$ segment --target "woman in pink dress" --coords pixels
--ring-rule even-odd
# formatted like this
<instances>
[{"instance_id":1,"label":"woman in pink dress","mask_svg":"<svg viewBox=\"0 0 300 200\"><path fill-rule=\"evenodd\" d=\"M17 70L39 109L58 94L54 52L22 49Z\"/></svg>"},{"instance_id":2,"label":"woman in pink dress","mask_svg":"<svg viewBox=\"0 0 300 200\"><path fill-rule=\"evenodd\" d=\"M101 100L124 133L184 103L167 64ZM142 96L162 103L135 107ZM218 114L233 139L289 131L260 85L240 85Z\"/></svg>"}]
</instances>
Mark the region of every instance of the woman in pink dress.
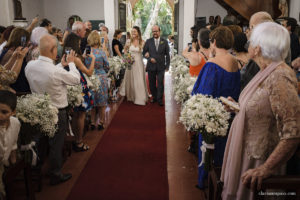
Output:
<instances>
[{"instance_id":1,"label":"woman in pink dress","mask_svg":"<svg viewBox=\"0 0 300 200\"><path fill-rule=\"evenodd\" d=\"M239 104L240 108L236 115L231 127L226 146L222 170L221 179L224 183L222 195L223 200L253 199L254 193L252 192L255 188L259 190L263 179L275 174L284 174L283 168L288 159L293 155L299 144L300 138L300 102L297 92L297 81L296 76L289 66L284 63L284 60L287 55L290 44L289 34L285 28L273 22L266 22L256 26L251 35L250 41L249 54L252 59L259 65L260 70L252 80L248 84L241 93L239 99Z\"/></svg>"}]
</instances>

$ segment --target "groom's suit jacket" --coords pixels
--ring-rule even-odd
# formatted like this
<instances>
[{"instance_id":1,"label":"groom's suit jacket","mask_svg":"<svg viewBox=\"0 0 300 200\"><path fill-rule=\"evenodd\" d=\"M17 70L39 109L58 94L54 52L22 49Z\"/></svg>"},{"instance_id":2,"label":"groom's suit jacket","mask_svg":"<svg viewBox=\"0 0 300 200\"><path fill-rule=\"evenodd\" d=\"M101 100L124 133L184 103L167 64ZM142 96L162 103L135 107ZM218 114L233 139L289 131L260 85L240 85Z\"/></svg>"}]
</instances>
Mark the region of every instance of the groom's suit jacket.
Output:
<instances>
[{"instance_id":1,"label":"groom's suit jacket","mask_svg":"<svg viewBox=\"0 0 300 200\"><path fill-rule=\"evenodd\" d=\"M151 38L146 41L146 42L143 49L143 55L144 55L148 52L150 55L147 62L146 71L160 71L164 70L169 69L170 62L169 47L167 40L160 38L158 50L157 52L156 49L154 38ZM152 63L151 64L150 59L153 58L156 60L156 63Z\"/></svg>"}]
</instances>

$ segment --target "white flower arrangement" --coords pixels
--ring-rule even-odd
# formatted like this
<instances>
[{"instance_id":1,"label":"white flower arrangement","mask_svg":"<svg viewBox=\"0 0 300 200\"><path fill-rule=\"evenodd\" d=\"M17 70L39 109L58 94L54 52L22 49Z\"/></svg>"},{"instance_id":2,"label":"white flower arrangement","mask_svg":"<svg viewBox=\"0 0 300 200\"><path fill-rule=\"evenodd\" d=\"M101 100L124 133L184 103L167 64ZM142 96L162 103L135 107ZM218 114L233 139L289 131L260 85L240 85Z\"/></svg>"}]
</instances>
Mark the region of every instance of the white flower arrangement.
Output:
<instances>
[{"instance_id":1,"label":"white flower arrangement","mask_svg":"<svg viewBox=\"0 0 300 200\"><path fill-rule=\"evenodd\" d=\"M52 106L50 100L50 96L46 94L42 95L43 94L38 94L32 93L34 94L29 94L25 96L19 97L18 98L17 102L16 115L18 119L25 123L27 123L31 125L31 126L35 126L39 127L40 131L44 133L50 137L53 137L57 129L56 125L58 121L58 110L56 107Z\"/></svg>"},{"instance_id":2,"label":"white flower arrangement","mask_svg":"<svg viewBox=\"0 0 300 200\"><path fill-rule=\"evenodd\" d=\"M67 93L68 105L72 107L80 106L84 101L83 95L82 92L82 88L81 84L77 84L79 85L71 86L67 86Z\"/></svg>"},{"instance_id":3,"label":"white flower arrangement","mask_svg":"<svg viewBox=\"0 0 300 200\"><path fill-rule=\"evenodd\" d=\"M175 55L171 60L171 64L170 62L171 67L171 71L170 69L171 75L173 82L175 81L175 82L182 78L182 76L184 76L189 73L189 69L185 60L183 56L179 55Z\"/></svg>"},{"instance_id":4,"label":"white flower arrangement","mask_svg":"<svg viewBox=\"0 0 300 200\"><path fill-rule=\"evenodd\" d=\"M179 65L184 64L182 65L186 65L185 58L183 56L179 55L175 55L171 60L170 65L175 68Z\"/></svg>"},{"instance_id":5,"label":"white flower arrangement","mask_svg":"<svg viewBox=\"0 0 300 200\"><path fill-rule=\"evenodd\" d=\"M180 79L179 79L177 84L173 87L174 98L177 103L181 103L182 104L187 100L190 98L193 87L197 79L197 77L191 77L190 74L188 74L186 75Z\"/></svg>"},{"instance_id":6,"label":"white flower arrangement","mask_svg":"<svg viewBox=\"0 0 300 200\"><path fill-rule=\"evenodd\" d=\"M84 74L84 75L86 79L88 88L92 90L92 91L96 91L100 89L99 88L101 84L101 83L98 76L93 73L89 78L88 76Z\"/></svg>"},{"instance_id":7,"label":"white flower arrangement","mask_svg":"<svg viewBox=\"0 0 300 200\"><path fill-rule=\"evenodd\" d=\"M124 58L122 58L118 56L115 56L111 58L108 58L109 66L110 64L110 69L108 73L109 74L113 73L116 76L114 77L118 77L118 74L119 76L121 70L124 69L125 69L125 63L123 59Z\"/></svg>"},{"instance_id":8,"label":"white flower arrangement","mask_svg":"<svg viewBox=\"0 0 300 200\"><path fill-rule=\"evenodd\" d=\"M181 64L174 67L172 65L171 75L173 82L174 85L179 84L180 80L186 76L188 73L189 75L189 69L187 65Z\"/></svg>"},{"instance_id":9,"label":"white flower arrangement","mask_svg":"<svg viewBox=\"0 0 300 200\"><path fill-rule=\"evenodd\" d=\"M185 127L189 131L200 131L202 138L202 144L200 148L202 153L202 159L199 165L200 168L204 163L204 170L209 171L211 167L211 163L213 156L211 151L215 148L214 141L216 136L221 136L225 137L227 134L227 130L229 126L228 121L230 117L230 113L225 110L221 102L217 99L201 94L196 94L198 95L193 95L190 99L186 101L182 110L179 120Z\"/></svg>"},{"instance_id":10,"label":"white flower arrangement","mask_svg":"<svg viewBox=\"0 0 300 200\"><path fill-rule=\"evenodd\" d=\"M189 131L198 131L212 135L217 136L226 136L228 127L229 126L228 121L230 117L230 113L225 110L222 104L218 99L214 99L208 96L199 94L193 96L188 100L187 100L183 107L179 120L185 127Z\"/></svg>"}]
</instances>

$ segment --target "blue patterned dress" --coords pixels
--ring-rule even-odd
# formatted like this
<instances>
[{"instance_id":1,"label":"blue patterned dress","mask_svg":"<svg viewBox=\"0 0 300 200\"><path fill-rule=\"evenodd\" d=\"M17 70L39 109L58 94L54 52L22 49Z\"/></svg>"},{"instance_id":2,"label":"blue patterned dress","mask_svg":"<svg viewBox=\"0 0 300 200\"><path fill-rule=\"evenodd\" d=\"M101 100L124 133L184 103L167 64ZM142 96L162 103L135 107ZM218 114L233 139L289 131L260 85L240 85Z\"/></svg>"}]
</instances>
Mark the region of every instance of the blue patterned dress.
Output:
<instances>
[{"instance_id":1,"label":"blue patterned dress","mask_svg":"<svg viewBox=\"0 0 300 200\"><path fill-rule=\"evenodd\" d=\"M106 55L102 50L93 48L92 51L95 57L96 57L95 62L95 68L94 70L96 77L97 75L101 83L98 90L94 93L95 106L106 106L108 101L108 87L107 74L105 70L106 67L106 70L109 66L109 64ZM85 60L85 62L88 68L89 68L92 60L89 56Z\"/></svg>"},{"instance_id":2,"label":"blue patterned dress","mask_svg":"<svg viewBox=\"0 0 300 200\"><path fill-rule=\"evenodd\" d=\"M197 94L201 94L210 95L216 98L223 96L226 97L230 96L237 101L240 91L240 71L234 72L228 72L216 64L211 62L207 62L202 69L194 86L192 93L192 95ZM221 166L223 161L223 157L227 140L227 137L219 137L215 139L214 159L213 157L214 166ZM207 177L208 173L204 169L204 165L200 166L202 167L198 167L198 184L199 188L204 188L204 182ZM202 144L202 135L203 134L199 133L199 144L198 148L199 152L198 156L199 160L197 161L200 163L202 159L202 153L200 148Z\"/></svg>"},{"instance_id":3,"label":"blue patterned dress","mask_svg":"<svg viewBox=\"0 0 300 200\"><path fill-rule=\"evenodd\" d=\"M88 87L86 79L81 71L78 68L78 70L80 74L80 81L82 88L82 95L84 100L82 104L81 105L74 108L75 111L84 111L86 112L92 109L92 107L94 104L93 94L91 90Z\"/></svg>"}]
</instances>

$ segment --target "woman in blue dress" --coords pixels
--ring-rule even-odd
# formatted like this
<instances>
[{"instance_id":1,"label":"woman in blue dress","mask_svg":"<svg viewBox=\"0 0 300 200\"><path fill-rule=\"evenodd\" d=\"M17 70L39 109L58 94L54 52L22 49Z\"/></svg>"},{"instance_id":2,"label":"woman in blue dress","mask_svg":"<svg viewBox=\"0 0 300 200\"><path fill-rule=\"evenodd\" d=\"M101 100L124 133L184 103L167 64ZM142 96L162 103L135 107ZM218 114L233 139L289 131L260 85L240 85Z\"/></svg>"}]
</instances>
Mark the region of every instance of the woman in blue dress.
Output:
<instances>
[{"instance_id":1,"label":"woman in blue dress","mask_svg":"<svg viewBox=\"0 0 300 200\"><path fill-rule=\"evenodd\" d=\"M240 74L238 66L238 63L234 57L230 54L228 50L232 47L234 39L231 30L226 27L219 27L210 32L211 51L215 56L207 61L200 73L192 91L192 95L197 94L201 94L210 95L215 98L222 97L220 96L226 97L230 96L237 100L240 92ZM213 162L214 166L222 166L224 152L226 144L227 137L218 137L215 141L215 145ZM204 170L204 165L198 167L198 183L197 187L204 190L204 183L207 178L208 172ZM198 162L200 163L202 159L202 154L200 148L202 144L202 136L200 132L199 137L199 155L198 153L199 160Z\"/></svg>"},{"instance_id":2,"label":"woman in blue dress","mask_svg":"<svg viewBox=\"0 0 300 200\"><path fill-rule=\"evenodd\" d=\"M107 106L108 100L108 86L107 75L106 70L107 72L109 68L109 64L107 58L107 57L104 51L100 49L101 47L101 39L97 31L92 31L88 37L88 43L91 47L91 51L96 58L95 63L95 74L99 79L101 83L98 90L94 93L95 104L93 110L92 108L91 117L91 129L94 130L97 122L99 119L99 124L97 125L98 129L99 130L100 130L104 129L105 115L105 111ZM89 57L88 56L85 60L86 65L89 67L92 61L93 60Z\"/></svg>"}]
</instances>

